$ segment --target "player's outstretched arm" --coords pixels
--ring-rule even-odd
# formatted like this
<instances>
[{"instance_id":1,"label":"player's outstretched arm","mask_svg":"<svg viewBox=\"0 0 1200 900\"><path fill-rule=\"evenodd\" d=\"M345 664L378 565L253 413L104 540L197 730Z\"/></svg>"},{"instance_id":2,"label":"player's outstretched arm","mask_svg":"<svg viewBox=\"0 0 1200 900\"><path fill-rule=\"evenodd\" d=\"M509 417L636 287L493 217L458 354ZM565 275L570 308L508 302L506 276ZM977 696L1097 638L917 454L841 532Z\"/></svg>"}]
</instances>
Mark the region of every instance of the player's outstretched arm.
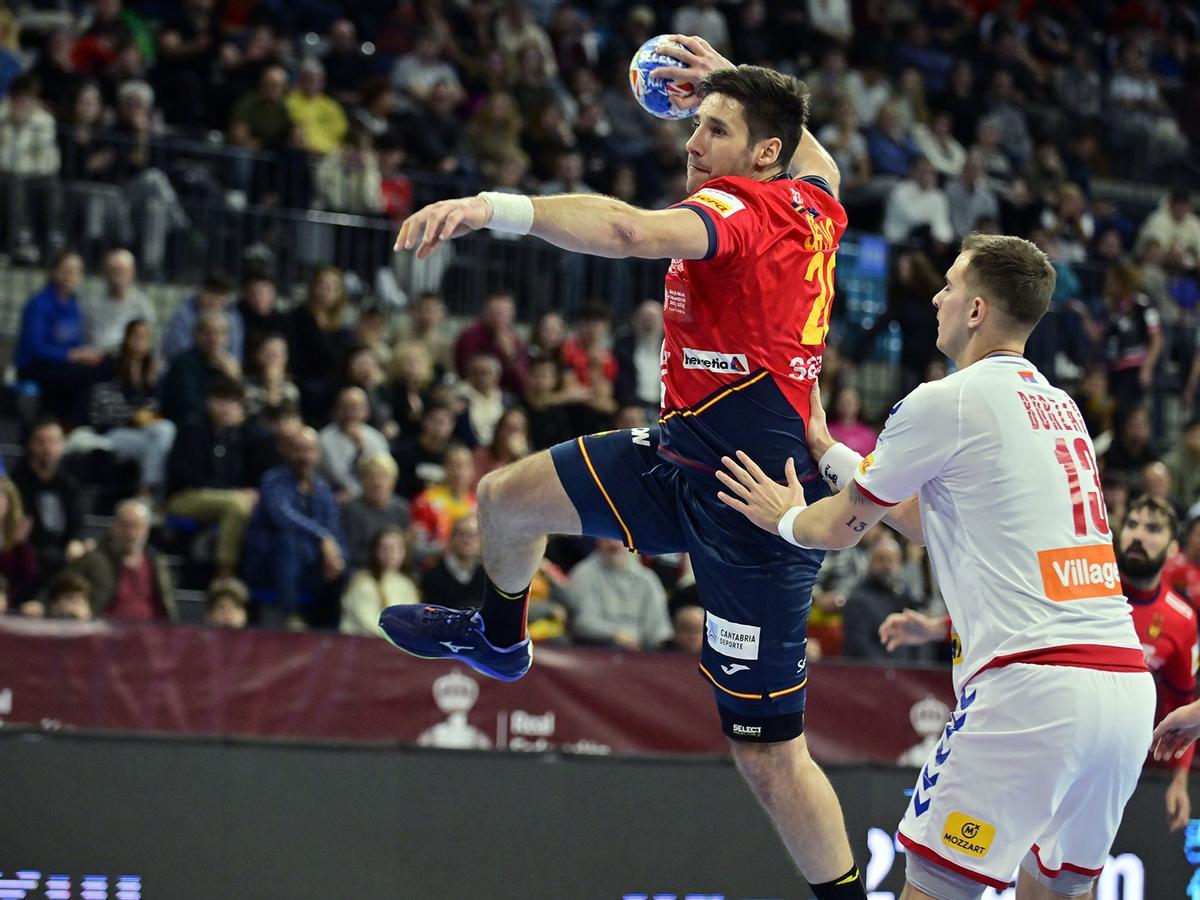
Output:
<instances>
[{"instance_id":1,"label":"player's outstretched arm","mask_svg":"<svg viewBox=\"0 0 1200 900\"><path fill-rule=\"evenodd\" d=\"M906 609L901 612L888 615L879 628L879 639L889 653L903 646L919 646L943 638L947 629L948 622L945 616L933 617L911 609Z\"/></svg>"},{"instance_id":2,"label":"player's outstretched arm","mask_svg":"<svg viewBox=\"0 0 1200 900\"><path fill-rule=\"evenodd\" d=\"M1180 757L1189 745L1200 736L1200 699L1173 711L1162 720L1154 730L1151 747L1155 760L1167 760Z\"/></svg>"},{"instance_id":3,"label":"player's outstretched arm","mask_svg":"<svg viewBox=\"0 0 1200 900\"><path fill-rule=\"evenodd\" d=\"M809 549L842 549L857 544L866 530L882 519L889 509L868 499L857 489L844 491L807 506L792 459L785 464L785 485L770 479L746 453L738 451L736 461L728 457L721 458L728 471L717 470L716 476L727 489L718 493L718 499L737 510L762 529L777 534L792 544Z\"/></svg>"},{"instance_id":4,"label":"player's outstretched arm","mask_svg":"<svg viewBox=\"0 0 1200 900\"><path fill-rule=\"evenodd\" d=\"M563 249L611 258L657 258L703 259L710 251L710 239L705 220L687 208L647 211L603 195L565 195L532 198L520 195L486 192L476 196L438 202L425 207L405 220L399 231L393 250L416 250L417 259L426 259L444 242L484 228L515 234L533 234Z\"/></svg>"},{"instance_id":5,"label":"player's outstretched arm","mask_svg":"<svg viewBox=\"0 0 1200 900\"><path fill-rule=\"evenodd\" d=\"M831 487L839 491L847 487L852 479L852 469L841 477L830 471L834 466L828 463L822 464L830 450L838 445L828 428L827 417L821 398L819 383L814 380L810 393L810 403L806 434L806 439L812 458ZM918 500L915 496L889 509L883 520L890 527L909 540L921 546L925 545ZM854 467L860 460L856 453L844 447L847 461L854 459Z\"/></svg>"}]
</instances>

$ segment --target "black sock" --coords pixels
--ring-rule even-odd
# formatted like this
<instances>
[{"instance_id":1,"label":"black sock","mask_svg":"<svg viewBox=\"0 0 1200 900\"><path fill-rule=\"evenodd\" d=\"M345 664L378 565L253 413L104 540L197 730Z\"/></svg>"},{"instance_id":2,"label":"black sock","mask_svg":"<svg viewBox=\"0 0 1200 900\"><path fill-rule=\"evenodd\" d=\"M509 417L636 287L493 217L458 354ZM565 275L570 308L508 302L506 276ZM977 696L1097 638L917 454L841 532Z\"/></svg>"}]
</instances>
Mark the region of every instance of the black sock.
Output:
<instances>
[{"instance_id":1,"label":"black sock","mask_svg":"<svg viewBox=\"0 0 1200 900\"><path fill-rule=\"evenodd\" d=\"M484 621L487 638L496 647L507 647L524 640L526 633L526 619L528 603L529 587L515 594L502 591L488 577L486 581L483 603L480 612Z\"/></svg>"},{"instance_id":2,"label":"black sock","mask_svg":"<svg viewBox=\"0 0 1200 900\"><path fill-rule=\"evenodd\" d=\"M866 900L866 893L857 866L853 866L850 870L839 878L820 884L810 884L811 891L816 900Z\"/></svg>"}]
</instances>

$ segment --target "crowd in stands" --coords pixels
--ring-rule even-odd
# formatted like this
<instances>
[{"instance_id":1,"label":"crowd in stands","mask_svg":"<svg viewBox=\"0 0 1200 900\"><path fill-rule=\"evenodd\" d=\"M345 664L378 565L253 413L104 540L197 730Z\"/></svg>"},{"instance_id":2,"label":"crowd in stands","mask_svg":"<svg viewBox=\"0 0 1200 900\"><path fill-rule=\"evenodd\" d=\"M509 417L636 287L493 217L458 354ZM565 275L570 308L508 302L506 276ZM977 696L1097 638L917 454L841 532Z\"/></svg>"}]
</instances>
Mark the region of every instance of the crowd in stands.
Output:
<instances>
[{"instance_id":1,"label":"crowd in stands","mask_svg":"<svg viewBox=\"0 0 1200 900\"><path fill-rule=\"evenodd\" d=\"M537 272L470 297L449 297L433 269L391 305L348 289L376 274L315 265L298 286L264 263L194 279L175 308L157 309L145 286L171 274L171 243L195 228L188 197L401 218L423 197L486 188L536 193L601 191L645 206L664 206L684 197L684 125L651 119L632 101L625 68L645 39L670 30L701 34L735 61L767 64L804 77L812 91L813 129L837 160L852 228L888 240L886 310L860 327L836 310L822 377L834 436L866 454L889 405L918 383L946 375L930 301L962 235L977 230L1024 234L1048 252L1059 276L1051 310L1028 346L1030 360L1073 392L1097 444L1112 522L1139 492L1167 499L1186 523L1168 578L1200 604L1200 221L1186 185L1197 180L1190 149L1200 137L1200 17L1189 3L1154 0L1077 5L943 0L631 4L453 0L325 2L103 0L49 10L0 5L0 203L11 265L47 264L46 286L25 299L12 361L17 379L37 393L37 414L26 416L23 451L0 486L5 605L16 614L177 619L174 558L206 593L211 624L333 628L373 635L379 609L395 602L477 605L482 581L474 488L488 471L583 432L651 425L659 399L660 302L631 295L614 276L609 294L581 299L564 265L561 297L546 297ZM699 652L704 626L686 558L634 558L618 542L552 540L530 600L535 639ZM857 548L829 555L814 597L812 653L882 657L875 631L889 612L939 604L925 553L878 527ZM894 324L903 338L886 403L868 404L864 362ZM169 164L172 139L208 140L226 151L221 171L187 178ZM107 534L88 537L81 480L119 485ZM468 322L453 322L446 308L474 310ZM100 258L70 248L102 246Z\"/></svg>"}]
</instances>

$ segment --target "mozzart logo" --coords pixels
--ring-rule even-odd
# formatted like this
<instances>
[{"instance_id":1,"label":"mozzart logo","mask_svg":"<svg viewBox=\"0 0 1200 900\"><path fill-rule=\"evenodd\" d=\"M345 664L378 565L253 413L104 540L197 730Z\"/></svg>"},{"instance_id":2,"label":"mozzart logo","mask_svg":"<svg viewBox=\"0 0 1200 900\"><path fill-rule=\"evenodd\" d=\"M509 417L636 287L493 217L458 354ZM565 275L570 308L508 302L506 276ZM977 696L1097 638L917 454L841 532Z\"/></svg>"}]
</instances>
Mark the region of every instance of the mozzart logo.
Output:
<instances>
[{"instance_id":1,"label":"mozzart logo","mask_svg":"<svg viewBox=\"0 0 1200 900\"><path fill-rule=\"evenodd\" d=\"M682 348L684 369L700 369L709 371L728 372L743 374L749 371L746 354L728 354L715 351Z\"/></svg>"},{"instance_id":2,"label":"mozzart logo","mask_svg":"<svg viewBox=\"0 0 1200 900\"><path fill-rule=\"evenodd\" d=\"M984 858L989 851L996 832L995 826L972 818L961 812L953 812L948 816L943 829L942 842L948 846L977 858Z\"/></svg>"}]
</instances>

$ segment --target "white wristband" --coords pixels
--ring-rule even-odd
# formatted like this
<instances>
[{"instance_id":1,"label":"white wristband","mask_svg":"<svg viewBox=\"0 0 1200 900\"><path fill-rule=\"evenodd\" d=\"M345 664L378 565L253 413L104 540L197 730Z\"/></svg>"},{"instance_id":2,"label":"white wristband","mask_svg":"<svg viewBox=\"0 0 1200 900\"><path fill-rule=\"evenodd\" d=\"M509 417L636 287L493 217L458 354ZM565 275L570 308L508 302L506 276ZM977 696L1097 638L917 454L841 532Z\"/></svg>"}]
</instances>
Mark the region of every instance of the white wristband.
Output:
<instances>
[{"instance_id":1,"label":"white wristband","mask_svg":"<svg viewBox=\"0 0 1200 900\"><path fill-rule=\"evenodd\" d=\"M486 227L491 230L520 235L529 235L534 219L534 207L529 196L499 192L487 191L479 194L491 206L492 214Z\"/></svg>"},{"instance_id":2,"label":"white wristband","mask_svg":"<svg viewBox=\"0 0 1200 900\"><path fill-rule=\"evenodd\" d=\"M863 460L862 456L845 445L839 442L832 445L818 461L818 468L822 476L833 490L838 491L846 487L854 480L857 469Z\"/></svg>"},{"instance_id":3,"label":"white wristband","mask_svg":"<svg viewBox=\"0 0 1200 900\"><path fill-rule=\"evenodd\" d=\"M777 526L778 533L781 537L792 545L806 549L813 549L805 547L795 539L793 531L795 519L806 507L802 506L792 506L781 518Z\"/></svg>"}]
</instances>

